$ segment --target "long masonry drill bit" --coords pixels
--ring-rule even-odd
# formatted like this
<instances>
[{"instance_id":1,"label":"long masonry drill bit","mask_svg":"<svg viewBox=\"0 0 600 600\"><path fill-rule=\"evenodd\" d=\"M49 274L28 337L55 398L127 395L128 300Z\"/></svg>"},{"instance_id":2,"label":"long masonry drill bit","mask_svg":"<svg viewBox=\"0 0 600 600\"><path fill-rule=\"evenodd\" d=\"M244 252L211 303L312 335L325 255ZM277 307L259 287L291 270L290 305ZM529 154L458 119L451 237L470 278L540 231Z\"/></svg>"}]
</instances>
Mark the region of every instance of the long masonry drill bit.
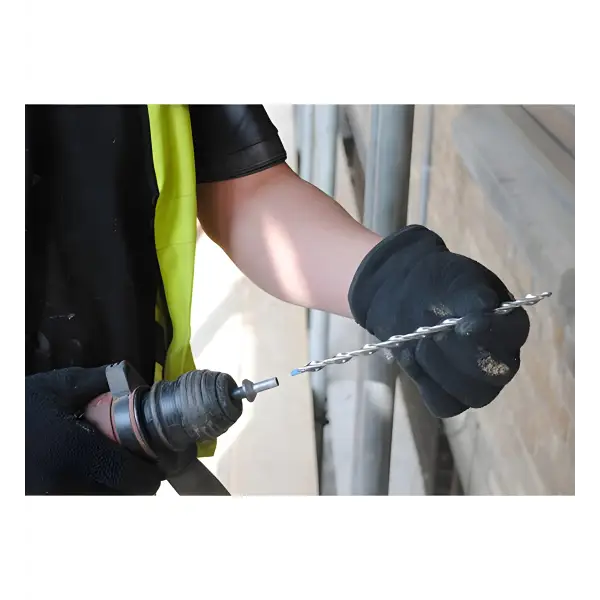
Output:
<instances>
[{"instance_id":1,"label":"long masonry drill bit","mask_svg":"<svg viewBox=\"0 0 600 600\"><path fill-rule=\"evenodd\" d=\"M428 327L420 327L414 332L402 335L395 335L384 341L372 344L367 344L361 348L353 351L339 353L332 357L318 361L311 361L307 365L293 370L290 376L295 376L303 373L321 371L325 366L344 364L359 356L368 356L384 349L394 348L408 342L432 336L440 332L453 329L463 318L448 318L437 325ZM533 306L542 300L551 296L552 292L545 292L538 295L529 294L523 298L501 304L498 308L493 311L494 314L506 314L518 307L525 306Z\"/></svg>"}]
</instances>

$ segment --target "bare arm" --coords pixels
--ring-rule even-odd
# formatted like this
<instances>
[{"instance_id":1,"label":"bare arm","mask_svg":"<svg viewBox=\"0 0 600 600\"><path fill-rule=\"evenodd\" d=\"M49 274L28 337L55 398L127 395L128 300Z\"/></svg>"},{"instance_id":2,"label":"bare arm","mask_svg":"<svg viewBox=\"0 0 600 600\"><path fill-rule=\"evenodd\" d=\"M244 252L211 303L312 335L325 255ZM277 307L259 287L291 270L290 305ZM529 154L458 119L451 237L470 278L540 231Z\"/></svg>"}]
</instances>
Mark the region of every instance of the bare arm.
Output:
<instances>
[{"instance_id":1,"label":"bare arm","mask_svg":"<svg viewBox=\"0 0 600 600\"><path fill-rule=\"evenodd\" d=\"M334 200L300 178L286 164L280 164L259 173L223 182L199 184L198 189L198 214L201 225L206 234L224 250L246 276L268 293L290 303L351 317L347 296L351 281L362 259L381 238L358 223Z\"/></svg>"}]
</instances>

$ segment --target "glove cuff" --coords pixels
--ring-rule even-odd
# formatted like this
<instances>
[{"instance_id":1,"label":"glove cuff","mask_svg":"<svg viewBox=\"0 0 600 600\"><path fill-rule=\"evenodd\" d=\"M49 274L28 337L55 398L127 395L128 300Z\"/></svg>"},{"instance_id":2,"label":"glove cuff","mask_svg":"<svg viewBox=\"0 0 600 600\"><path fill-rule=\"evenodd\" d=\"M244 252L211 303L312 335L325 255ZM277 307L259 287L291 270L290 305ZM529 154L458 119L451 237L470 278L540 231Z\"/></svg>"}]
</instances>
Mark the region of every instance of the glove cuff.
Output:
<instances>
[{"instance_id":1,"label":"glove cuff","mask_svg":"<svg viewBox=\"0 0 600 600\"><path fill-rule=\"evenodd\" d=\"M405 278L408 274L423 257L433 252L449 251L441 237L424 226L418 225L409 225L383 239L366 255L360 264L353 278L348 293L348 301L354 320L362 327L368 330L368 314L374 298L380 288L388 281L395 281L397 285L402 285Z\"/></svg>"}]
</instances>

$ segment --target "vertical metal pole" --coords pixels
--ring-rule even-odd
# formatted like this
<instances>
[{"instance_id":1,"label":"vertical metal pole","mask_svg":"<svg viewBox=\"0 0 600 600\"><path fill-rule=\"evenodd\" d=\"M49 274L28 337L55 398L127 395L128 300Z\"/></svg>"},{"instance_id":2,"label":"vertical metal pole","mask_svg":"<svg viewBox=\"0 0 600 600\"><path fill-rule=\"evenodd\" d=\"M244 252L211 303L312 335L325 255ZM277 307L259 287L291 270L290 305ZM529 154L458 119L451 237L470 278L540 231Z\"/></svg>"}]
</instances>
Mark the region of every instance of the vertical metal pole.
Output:
<instances>
[{"instance_id":1,"label":"vertical metal pole","mask_svg":"<svg viewBox=\"0 0 600 600\"><path fill-rule=\"evenodd\" d=\"M295 154L293 163L295 172L300 174L300 159L302 140L304 113L304 105L295 104L293 105L294 133L294 152Z\"/></svg>"},{"instance_id":2,"label":"vertical metal pole","mask_svg":"<svg viewBox=\"0 0 600 600\"><path fill-rule=\"evenodd\" d=\"M335 192L335 182L337 149L338 109L337 105L322 105L314 107L314 151L312 157L311 182L329 196L333 196ZM326 369L311 374L311 384L313 396L315 419L315 433L317 449L317 461L320 481L322 468L323 430L326 414ZM309 350L310 360L315 360L328 355L329 317L327 313L316 310L311 310L310 317Z\"/></svg>"},{"instance_id":3,"label":"vertical metal pole","mask_svg":"<svg viewBox=\"0 0 600 600\"><path fill-rule=\"evenodd\" d=\"M380 105L372 105L370 116L371 117L369 146L367 152L367 161L365 175L364 206L363 213L363 225L369 229L373 229L373 215L375 207L374 196L374 186L377 163L376 155L379 137L380 118L379 115Z\"/></svg>"},{"instance_id":4,"label":"vertical metal pole","mask_svg":"<svg viewBox=\"0 0 600 600\"><path fill-rule=\"evenodd\" d=\"M316 105L314 109L315 145L313 157L312 183L326 194L333 197L335 191L335 184L337 149L338 115L338 105Z\"/></svg>"},{"instance_id":5,"label":"vertical metal pole","mask_svg":"<svg viewBox=\"0 0 600 600\"><path fill-rule=\"evenodd\" d=\"M301 109L299 122L301 126L300 139L300 165L299 174L301 178L307 181L311 182L313 159L314 118L314 105L303 105Z\"/></svg>"},{"instance_id":6,"label":"vertical metal pole","mask_svg":"<svg viewBox=\"0 0 600 600\"><path fill-rule=\"evenodd\" d=\"M365 190L364 225L383 236L388 235L406 225L407 213L414 109L414 105L380 105L373 108ZM388 495L389 477L395 384L398 373L396 365L378 353L358 365L357 398L354 453L352 469L352 493L356 495ZM374 340L369 335L365 334L365 344Z\"/></svg>"}]
</instances>

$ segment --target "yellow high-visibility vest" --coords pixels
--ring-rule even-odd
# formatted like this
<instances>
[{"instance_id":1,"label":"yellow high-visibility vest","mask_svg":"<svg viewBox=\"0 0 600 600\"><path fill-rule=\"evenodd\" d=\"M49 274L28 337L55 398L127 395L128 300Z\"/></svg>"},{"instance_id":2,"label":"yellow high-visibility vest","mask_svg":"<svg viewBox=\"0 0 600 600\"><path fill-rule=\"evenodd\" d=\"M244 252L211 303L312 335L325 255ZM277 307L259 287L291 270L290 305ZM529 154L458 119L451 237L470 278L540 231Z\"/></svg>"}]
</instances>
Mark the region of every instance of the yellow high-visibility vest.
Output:
<instances>
[{"instance_id":1,"label":"yellow high-visibility vest","mask_svg":"<svg viewBox=\"0 0 600 600\"><path fill-rule=\"evenodd\" d=\"M193 141L188 105L148 105L153 161L159 194L155 211L155 244L162 282L162 290L158 295L156 307L156 319L165 334L166 357L164 366L157 363L155 371L155 381L162 379L173 380L184 373L196 368L190 346L191 332L191 310L197 229L196 180ZM216 446L216 441L198 444L198 457L213 456Z\"/></svg>"}]
</instances>

